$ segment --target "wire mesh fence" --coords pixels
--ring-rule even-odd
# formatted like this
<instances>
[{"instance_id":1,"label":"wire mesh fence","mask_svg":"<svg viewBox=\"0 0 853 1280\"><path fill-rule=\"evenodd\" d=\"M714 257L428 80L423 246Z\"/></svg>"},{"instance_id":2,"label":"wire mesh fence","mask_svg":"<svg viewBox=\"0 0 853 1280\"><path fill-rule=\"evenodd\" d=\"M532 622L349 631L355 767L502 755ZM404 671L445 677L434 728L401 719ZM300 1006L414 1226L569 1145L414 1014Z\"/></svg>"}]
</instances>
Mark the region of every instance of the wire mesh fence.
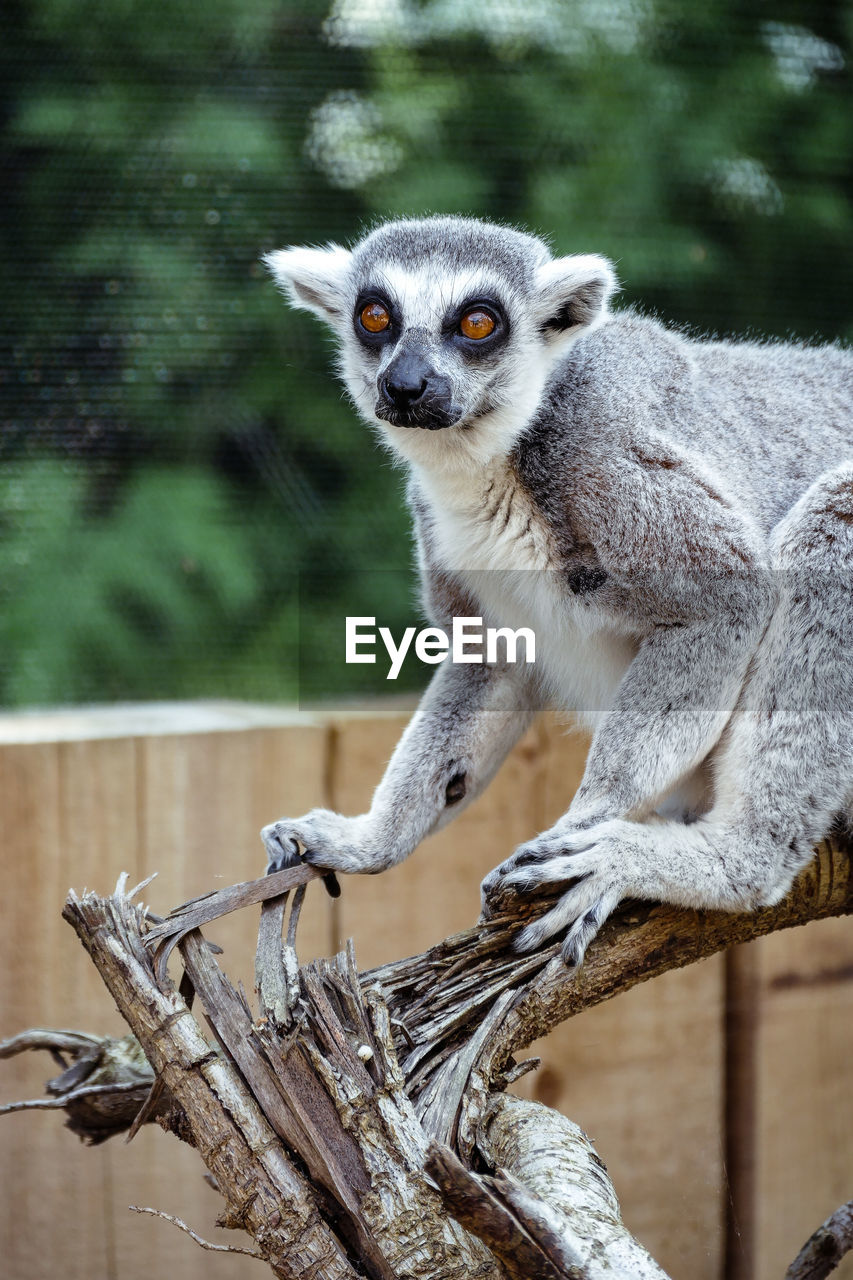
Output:
<instances>
[{"instance_id":1,"label":"wire mesh fence","mask_svg":"<svg viewBox=\"0 0 853 1280\"><path fill-rule=\"evenodd\" d=\"M409 578L411 544L400 481L347 402L332 373L329 344L314 321L285 310L260 262L261 252L288 243L352 240L367 223L388 215L452 211L519 223L548 236L559 252L594 251L613 257L624 285L622 300L700 330L848 340L853 332L851 38L850 4L780 3L772 20L756 0L421 0L212 0L203 13L157 0L96 0L85 15L64 0L7 4L0 19L0 229L5 257L0 292L0 701L5 705L204 695L288 698L346 693L353 673L329 657L328 640L348 612L379 613L395 628L416 620ZM378 583L377 604L352 604L357 574Z\"/></svg>"}]
</instances>

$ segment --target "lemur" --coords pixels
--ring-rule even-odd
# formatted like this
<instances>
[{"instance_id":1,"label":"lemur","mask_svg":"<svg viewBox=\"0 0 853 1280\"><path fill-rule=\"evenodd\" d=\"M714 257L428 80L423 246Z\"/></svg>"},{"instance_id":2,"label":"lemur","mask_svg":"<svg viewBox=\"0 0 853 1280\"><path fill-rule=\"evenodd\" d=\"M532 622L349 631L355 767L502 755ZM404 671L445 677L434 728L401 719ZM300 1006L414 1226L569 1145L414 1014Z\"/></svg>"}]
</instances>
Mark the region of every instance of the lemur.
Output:
<instances>
[{"instance_id":1,"label":"lemur","mask_svg":"<svg viewBox=\"0 0 853 1280\"><path fill-rule=\"evenodd\" d=\"M504 662L439 665L379 784L368 812L351 818L323 809L269 824L262 832L271 871L300 855L315 867L373 874L398 863L480 794L541 706L576 712L594 732L583 779L563 818L519 848L482 881L484 915L499 901L554 883L563 894L518 934L516 947L529 951L559 933L566 964L577 966L602 923L625 897L740 912L779 901L853 792L853 353L840 347L695 338L631 310L607 309L617 282L611 263L597 255L554 257L541 239L517 230L463 217L428 217L380 224L353 247L291 248L268 254L265 261L292 304L317 314L336 334L343 380L358 411L407 469L425 611L436 626L460 616L535 630L535 666Z\"/></svg>"}]
</instances>

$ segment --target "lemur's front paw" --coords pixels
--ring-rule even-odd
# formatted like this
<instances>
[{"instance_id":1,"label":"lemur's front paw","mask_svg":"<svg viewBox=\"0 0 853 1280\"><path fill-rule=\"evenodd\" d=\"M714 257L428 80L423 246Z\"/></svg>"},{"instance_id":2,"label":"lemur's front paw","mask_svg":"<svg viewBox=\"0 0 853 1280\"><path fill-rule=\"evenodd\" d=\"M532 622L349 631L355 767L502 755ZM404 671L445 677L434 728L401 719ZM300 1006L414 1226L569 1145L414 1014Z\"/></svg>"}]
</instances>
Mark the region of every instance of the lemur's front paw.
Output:
<instances>
[{"instance_id":1,"label":"lemur's front paw","mask_svg":"<svg viewBox=\"0 0 853 1280\"><path fill-rule=\"evenodd\" d=\"M533 951L549 938L568 929L562 949L563 959L572 966L580 965L590 942L621 900L635 894L630 853L633 824L613 819L579 831L561 824L520 847L510 858L487 876L482 885L483 909L487 917L514 895L535 892L550 884L571 884L555 906L521 930L515 941L516 950Z\"/></svg>"},{"instance_id":2,"label":"lemur's front paw","mask_svg":"<svg viewBox=\"0 0 853 1280\"><path fill-rule=\"evenodd\" d=\"M284 818L263 828L260 834L268 855L267 873L288 868L303 860L320 869L348 873L368 873L381 870L387 865L378 842L372 839L366 815L347 817L326 809L316 809L298 819Z\"/></svg>"}]
</instances>

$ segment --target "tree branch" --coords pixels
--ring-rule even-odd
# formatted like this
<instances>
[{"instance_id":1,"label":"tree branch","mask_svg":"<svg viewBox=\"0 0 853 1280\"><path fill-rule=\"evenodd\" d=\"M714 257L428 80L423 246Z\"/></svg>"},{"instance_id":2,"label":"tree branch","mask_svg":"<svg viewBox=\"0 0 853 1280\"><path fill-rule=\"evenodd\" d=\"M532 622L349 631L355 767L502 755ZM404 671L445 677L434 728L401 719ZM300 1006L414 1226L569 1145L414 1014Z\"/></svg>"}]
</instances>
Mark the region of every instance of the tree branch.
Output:
<instances>
[{"instance_id":1,"label":"tree branch","mask_svg":"<svg viewBox=\"0 0 853 1280\"><path fill-rule=\"evenodd\" d=\"M785 1280L822 1280L832 1272L853 1247L853 1200L838 1209L818 1228L804 1245L797 1257L786 1272Z\"/></svg>"},{"instance_id":2,"label":"tree branch","mask_svg":"<svg viewBox=\"0 0 853 1280\"><path fill-rule=\"evenodd\" d=\"M568 1017L642 981L753 937L853 910L853 876L848 845L836 836L824 844L785 900L774 908L741 917L628 903L596 940L579 975L566 971L555 945L531 957L511 950L520 917L542 907L540 903L459 934L420 956L358 975L352 950L297 970L293 946L299 902L295 902L284 945L285 894L315 877L303 866L188 903L161 923L132 904L122 877L112 899L70 894L65 911L135 1035L105 1042L68 1032L30 1032L0 1047L0 1057L35 1048L49 1050L65 1069L48 1090L74 1108L109 1102L111 1133L130 1124L144 1099L195 1145L226 1199L228 1224L244 1226L281 1280L317 1273L334 1280L356 1280L352 1258L371 1280L395 1280L403 1273L422 1280L517 1280L533 1274L555 1280L596 1280L629 1274L639 1280L661 1280L663 1273L622 1226L613 1189L598 1158L576 1126L536 1104L494 1095L521 1072L511 1055ZM261 1017L228 983L197 926L236 906L263 903L257 962ZM185 969L177 992L166 970L166 957L177 944ZM211 1048L190 1010L196 995L219 1045ZM470 1169L475 1154L493 1177Z\"/></svg>"},{"instance_id":3,"label":"tree branch","mask_svg":"<svg viewBox=\"0 0 853 1280\"><path fill-rule=\"evenodd\" d=\"M667 1280L665 1274L622 1223L617 1197L605 1166L585 1133L571 1121L544 1105L507 1095L491 1095L477 1133L477 1149L490 1166L502 1170L503 1192L517 1213L522 1213L528 1230L545 1233L559 1245L567 1275L573 1265L583 1280L603 1280L607 1277L631 1276L632 1280Z\"/></svg>"},{"instance_id":4,"label":"tree branch","mask_svg":"<svg viewBox=\"0 0 853 1280\"><path fill-rule=\"evenodd\" d=\"M210 1048L185 1001L167 977L159 982L144 937L149 927L145 914L125 894L123 876L112 899L70 893L63 914L77 933L156 1073L184 1112L192 1140L227 1201L229 1215L253 1235L274 1273L284 1280L297 1280L313 1269L331 1280L357 1280L342 1243L321 1216L312 1187L295 1165L228 1056ZM199 944L201 956L216 964L209 949Z\"/></svg>"},{"instance_id":5,"label":"tree branch","mask_svg":"<svg viewBox=\"0 0 853 1280\"><path fill-rule=\"evenodd\" d=\"M517 914L502 916L445 940L425 953L363 973L362 983L379 983L395 1021L395 1039L409 1090L420 1116L431 1115L430 1132L441 1141L450 1141L460 1121L457 1100L475 1074L494 1086L504 1080L513 1056L572 1016L671 969L680 968L735 945L784 929L853 911L853 846L843 833L836 832L819 846L811 864L801 873L788 895L776 906L749 913L702 912L639 902L625 904L608 922L590 948L580 973L570 973L561 960L559 942L532 955L520 955L511 948L521 922L543 906L522 900ZM501 1015L481 1042L460 1086L460 1062L487 1013L503 998ZM444 1109L437 1108L435 1099L446 1099Z\"/></svg>"},{"instance_id":6,"label":"tree branch","mask_svg":"<svg viewBox=\"0 0 853 1280\"><path fill-rule=\"evenodd\" d=\"M148 1207L130 1205L129 1208L131 1212L158 1217L172 1224L187 1234L204 1250L224 1253L239 1254L266 1261L265 1256L257 1251L230 1245L213 1243L204 1239L189 1227L183 1220L163 1211Z\"/></svg>"},{"instance_id":7,"label":"tree branch","mask_svg":"<svg viewBox=\"0 0 853 1280\"><path fill-rule=\"evenodd\" d=\"M423 954L393 962L361 974L362 986L379 985L391 1011L396 1043L409 1090L423 1116L432 1106L432 1131L443 1140L452 1133L454 1122L447 1108L437 1115L436 1097L447 1098L452 1076L458 1076L450 1092L459 1099L458 1054L468 1046L487 1014L503 996L502 1014L489 1037L483 1037L467 1074L478 1070L497 1082L514 1055L573 1015L673 968L681 968L727 948L779 930L853 912L853 847L847 835L837 830L823 842L786 897L776 906L744 914L689 910L641 902L627 903L609 920L593 944L578 975L569 972L560 958L560 942L527 956L513 951L513 941L525 919L541 911L555 895L515 901L512 911L449 938ZM211 894L180 907L149 932L161 973L170 950L188 931L244 904L268 900L319 875L311 868L302 866Z\"/></svg>"},{"instance_id":8,"label":"tree branch","mask_svg":"<svg viewBox=\"0 0 853 1280\"><path fill-rule=\"evenodd\" d=\"M8 1104L0 1110L0 1115L27 1109L65 1109L67 1126L87 1144L96 1145L127 1130L151 1090L155 1075L135 1036L128 1035L121 1038L101 1037L75 1032L35 1028L0 1043L0 1059L9 1058L28 1051L47 1051L63 1071L45 1084L48 1098ZM164 1095L150 1117L180 1136L184 1136L185 1127L170 1098Z\"/></svg>"}]
</instances>

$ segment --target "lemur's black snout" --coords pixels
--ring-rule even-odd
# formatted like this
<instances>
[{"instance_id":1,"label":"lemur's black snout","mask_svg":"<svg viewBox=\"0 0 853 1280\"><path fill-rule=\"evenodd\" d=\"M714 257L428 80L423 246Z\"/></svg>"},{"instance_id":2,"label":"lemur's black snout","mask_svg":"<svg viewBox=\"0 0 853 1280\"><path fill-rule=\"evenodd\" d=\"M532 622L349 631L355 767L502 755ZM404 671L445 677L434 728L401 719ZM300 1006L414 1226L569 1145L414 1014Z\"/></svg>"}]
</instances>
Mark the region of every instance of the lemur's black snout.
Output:
<instances>
[{"instance_id":1,"label":"lemur's black snout","mask_svg":"<svg viewBox=\"0 0 853 1280\"><path fill-rule=\"evenodd\" d=\"M446 378L438 374L426 356L416 350L407 350L399 353L391 362L379 382L380 398L376 413L397 426L436 429L450 425L453 420L450 385Z\"/></svg>"},{"instance_id":2,"label":"lemur's black snout","mask_svg":"<svg viewBox=\"0 0 853 1280\"><path fill-rule=\"evenodd\" d=\"M420 400L428 389L428 381L424 378L419 382L392 381L386 377L382 382L381 391L396 409L405 410Z\"/></svg>"},{"instance_id":3,"label":"lemur's black snout","mask_svg":"<svg viewBox=\"0 0 853 1280\"><path fill-rule=\"evenodd\" d=\"M431 365L423 356L416 352L406 351L397 356L390 364L381 382L381 391L395 407L403 411L421 400L428 390L430 379L435 377L435 372Z\"/></svg>"}]
</instances>

